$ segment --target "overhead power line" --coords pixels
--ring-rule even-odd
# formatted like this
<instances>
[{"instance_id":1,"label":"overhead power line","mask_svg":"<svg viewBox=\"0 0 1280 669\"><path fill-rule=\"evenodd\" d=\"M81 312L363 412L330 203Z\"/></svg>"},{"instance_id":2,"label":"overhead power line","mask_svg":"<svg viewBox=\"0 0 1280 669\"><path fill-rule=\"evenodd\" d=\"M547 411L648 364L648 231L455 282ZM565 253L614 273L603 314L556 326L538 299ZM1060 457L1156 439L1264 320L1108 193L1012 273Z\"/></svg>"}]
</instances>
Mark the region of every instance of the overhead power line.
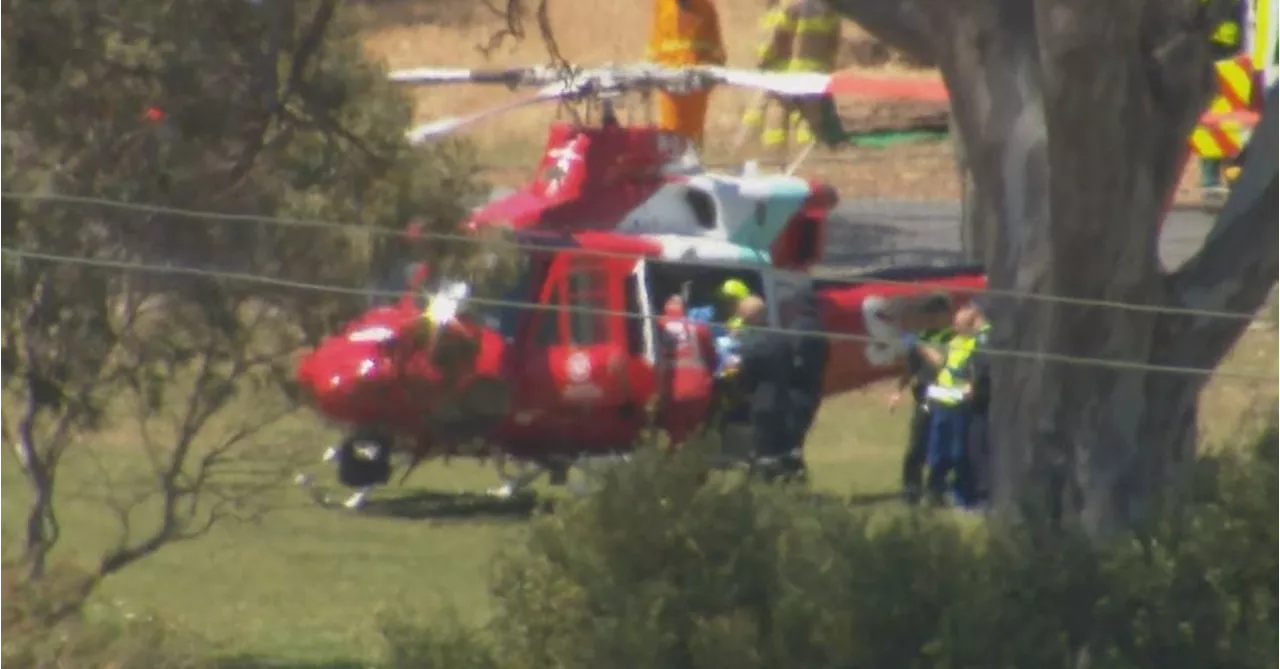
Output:
<instances>
[{"instance_id":1,"label":"overhead power line","mask_svg":"<svg viewBox=\"0 0 1280 669\"><path fill-rule=\"evenodd\" d=\"M191 276L230 281L246 282L307 291L367 297L377 295L401 298L403 292L317 284L269 277L246 273L58 255L0 247L0 253L14 257L56 263L73 264L98 268ZM1111 369L1121 371L1150 372L1228 377L1276 384L1278 377L1228 369L1207 369L1046 353L984 348L984 353L999 357ZM524 310L559 311L636 319L656 318L639 313L586 307L551 305L489 298L473 297L468 300L475 304ZM863 343L884 343L871 336L836 332L816 332L766 326L752 326L751 329L793 336L821 336L832 341L849 341Z\"/></svg>"},{"instance_id":2,"label":"overhead power line","mask_svg":"<svg viewBox=\"0 0 1280 669\"><path fill-rule=\"evenodd\" d=\"M416 239L424 239L475 244L489 244L528 251L568 252L597 257L634 258L634 254L584 248L575 248L524 241L481 239L467 234L425 231L414 233L396 230L358 226L332 221L267 216L252 214L233 214L185 209L159 205L133 203L94 197L41 193L0 191L0 197L21 200L91 205L142 212L229 222L252 223ZM1139 304L1097 299L1081 298L989 288L975 289L925 281L867 277L822 277L828 283L901 285L1014 298L1085 307L1096 307L1141 312L1207 318L1255 320L1256 314L1160 305ZM697 265L706 263L696 260L663 260L668 263Z\"/></svg>"}]
</instances>

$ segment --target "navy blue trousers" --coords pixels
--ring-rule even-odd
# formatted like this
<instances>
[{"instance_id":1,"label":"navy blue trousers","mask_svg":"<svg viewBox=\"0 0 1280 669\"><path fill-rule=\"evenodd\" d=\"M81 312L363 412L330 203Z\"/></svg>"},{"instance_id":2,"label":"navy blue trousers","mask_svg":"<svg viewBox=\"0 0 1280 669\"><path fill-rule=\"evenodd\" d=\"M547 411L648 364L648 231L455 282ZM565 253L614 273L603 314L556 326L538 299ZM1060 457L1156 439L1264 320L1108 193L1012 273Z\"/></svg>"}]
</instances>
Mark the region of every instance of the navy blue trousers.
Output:
<instances>
[{"instance_id":1,"label":"navy blue trousers","mask_svg":"<svg viewBox=\"0 0 1280 669\"><path fill-rule=\"evenodd\" d=\"M971 467L968 450L968 438L970 415L968 407L961 405L951 406L934 403L929 408L930 417L928 449L928 460L929 472L927 482L928 491L935 500L941 500L946 490L949 476L955 474L950 486L956 502L963 506L969 506L973 500Z\"/></svg>"}]
</instances>

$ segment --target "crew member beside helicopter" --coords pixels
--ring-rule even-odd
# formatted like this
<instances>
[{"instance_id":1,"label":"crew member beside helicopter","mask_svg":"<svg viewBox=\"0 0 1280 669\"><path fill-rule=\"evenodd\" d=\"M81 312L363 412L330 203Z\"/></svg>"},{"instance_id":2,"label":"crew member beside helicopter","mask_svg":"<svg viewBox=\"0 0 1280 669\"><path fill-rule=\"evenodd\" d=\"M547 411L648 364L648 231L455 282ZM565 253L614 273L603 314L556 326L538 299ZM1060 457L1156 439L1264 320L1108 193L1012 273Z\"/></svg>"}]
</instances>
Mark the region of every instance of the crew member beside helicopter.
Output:
<instances>
[{"instance_id":1,"label":"crew member beside helicopter","mask_svg":"<svg viewBox=\"0 0 1280 669\"><path fill-rule=\"evenodd\" d=\"M717 356L708 326L687 317L681 295L673 295L665 302L663 315L659 320L662 346L661 397L659 424L666 426L672 447L682 443L703 421L709 412L713 401L714 371L717 367Z\"/></svg>"},{"instance_id":2,"label":"crew member beside helicopter","mask_svg":"<svg viewBox=\"0 0 1280 669\"><path fill-rule=\"evenodd\" d=\"M803 474L803 461L796 451L794 428L795 421L790 392L795 370L794 353L787 336L766 328L767 323L765 303L759 296L752 295L740 301L738 314L744 319L740 347L741 362L735 381L747 399L753 446L754 464L767 482Z\"/></svg>"},{"instance_id":3,"label":"crew member beside helicopter","mask_svg":"<svg viewBox=\"0 0 1280 669\"><path fill-rule=\"evenodd\" d=\"M716 376L721 377L730 372L737 363L737 339L736 334L742 323L742 319L737 312L741 301L751 295L749 287L740 279L732 278L725 281L718 290L716 304L694 307L688 310L688 319L706 324L709 328L714 341L719 364L716 368Z\"/></svg>"}]
</instances>

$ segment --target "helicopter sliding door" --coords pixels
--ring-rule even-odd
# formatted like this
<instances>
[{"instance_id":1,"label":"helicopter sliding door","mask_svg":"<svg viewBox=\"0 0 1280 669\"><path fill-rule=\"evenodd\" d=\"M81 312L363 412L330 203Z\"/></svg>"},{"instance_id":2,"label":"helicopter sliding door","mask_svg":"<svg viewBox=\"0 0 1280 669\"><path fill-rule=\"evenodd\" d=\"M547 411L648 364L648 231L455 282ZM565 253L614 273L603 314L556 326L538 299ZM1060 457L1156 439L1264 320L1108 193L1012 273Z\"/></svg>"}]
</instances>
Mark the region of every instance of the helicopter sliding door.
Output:
<instances>
[{"instance_id":1,"label":"helicopter sliding door","mask_svg":"<svg viewBox=\"0 0 1280 669\"><path fill-rule=\"evenodd\" d=\"M551 263L539 302L543 307L533 316L520 357L518 414L523 416L521 429L540 439L573 443L579 449L600 450L626 445L633 439L643 417L631 410L630 333L623 313L627 310L625 284L636 260L594 257L563 252Z\"/></svg>"}]
</instances>

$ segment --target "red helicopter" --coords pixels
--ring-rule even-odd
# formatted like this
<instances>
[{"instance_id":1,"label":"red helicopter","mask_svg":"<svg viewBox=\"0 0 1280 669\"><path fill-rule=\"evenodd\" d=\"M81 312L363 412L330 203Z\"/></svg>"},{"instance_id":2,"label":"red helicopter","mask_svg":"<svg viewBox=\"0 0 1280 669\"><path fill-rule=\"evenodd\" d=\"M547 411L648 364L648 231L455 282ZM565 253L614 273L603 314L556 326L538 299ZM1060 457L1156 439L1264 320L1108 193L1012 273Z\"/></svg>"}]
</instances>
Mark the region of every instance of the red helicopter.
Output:
<instances>
[{"instance_id":1,"label":"red helicopter","mask_svg":"<svg viewBox=\"0 0 1280 669\"><path fill-rule=\"evenodd\" d=\"M831 186L791 175L798 162L783 174L756 174L752 166L739 175L713 173L700 166L694 148L683 136L648 125L619 124L613 101L631 92L643 95L655 89L696 89L719 85L739 86L781 95L814 95L830 91L831 77L819 74L775 73L700 67L675 69L645 64L580 70L533 67L493 71L433 68L394 71L391 80L411 84L502 84L512 88L526 86L539 88L533 95L467 116L442 120L417 127L407 134L414 144L439 138L482 120L535 104L585 100L599 112L599 124L555 122L550 126L543 154L530 182L514 192L490 201L473 212L468 226L506 225L518 229L541 229L564 233L613 230L630 234L674 234L728 241L769 256L775 266L805 270L818 258L828 213L837 204L838 196Z\"/></svg>"},{"instance_id":2,"label":"red helicopter","mask_svg":"<svg viewBox=\"0 0 1280 669\"><path fill-rule=\"evenodd\" d=\"M665 392L659 383L658 319L665 299L679 293L689 305L712 304L718 286L731 277L744 282L767 302L769 327L788 328L799 300L817 304L825 331L862 337L833 340L823 391L829 396L897 375L902 367L901 331L890 314L893 301L938 291L951 293L958 304L986 284L979 268L895 268L835 282L776 267L732 242L675 235L626 235L613 232L550 233L525 230L514 234L517 242L534 248L515 279L479 293L469 283L435 275L425 265L398 275L408 277L396 302L375 307L306 354L297 371L297 379L319 414L345 427L345 440L325 457L337 459L340 483L358 490L344 502L350 508L362 506L372 487L389 482L391 453L409 454L415 462L435 456L495 457L504 486L492 492L509 497L548 472L553 483L565 483L571 466L587 471L591 462L627 452L651 422L647 409ZM749 427L722 430L724 451L742 453L749 441ZM692 427L658 421L657 428L684 434ZM509 476L505 466L512 461L524 466L523 473ZM426 309L434 314L435 327L424 327ZM298 481L320 492L306 476Z\"/></svg>"}]
</instances>

